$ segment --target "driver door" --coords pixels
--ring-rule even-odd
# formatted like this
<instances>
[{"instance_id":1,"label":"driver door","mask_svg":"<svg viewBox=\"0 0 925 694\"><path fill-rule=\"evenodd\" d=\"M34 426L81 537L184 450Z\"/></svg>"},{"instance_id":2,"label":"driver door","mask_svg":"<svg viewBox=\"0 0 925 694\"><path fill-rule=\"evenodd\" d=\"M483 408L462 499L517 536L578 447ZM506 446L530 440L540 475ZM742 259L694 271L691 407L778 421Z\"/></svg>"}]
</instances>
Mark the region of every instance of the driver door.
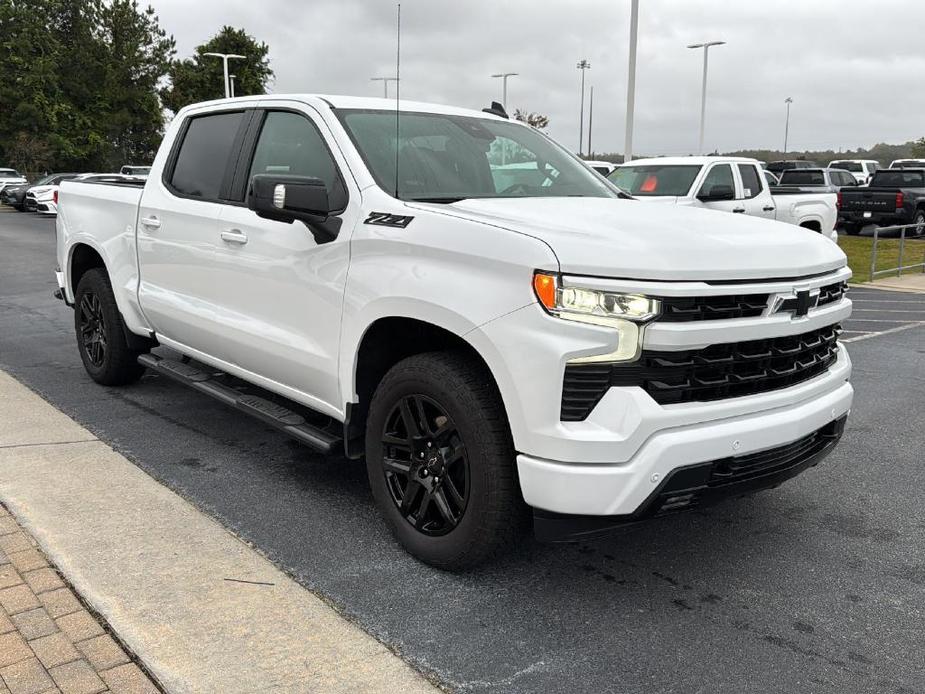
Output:
<instances>
[{"instance_id":1,"label":"driver door","mask_svg":"<svg viewBox=\"0 0 925 694\"><path fill-rule=\"evenodd\" d=\"M745 213L746 209L741 198L741 192L731 164L727 163L715 163L710 166L696 195L697 206L726 212ZM704 196L721 189L731 189L733 199L727 200L711 200L707 201L701 200L699 196Z\"/></svg>"}]
</instances>

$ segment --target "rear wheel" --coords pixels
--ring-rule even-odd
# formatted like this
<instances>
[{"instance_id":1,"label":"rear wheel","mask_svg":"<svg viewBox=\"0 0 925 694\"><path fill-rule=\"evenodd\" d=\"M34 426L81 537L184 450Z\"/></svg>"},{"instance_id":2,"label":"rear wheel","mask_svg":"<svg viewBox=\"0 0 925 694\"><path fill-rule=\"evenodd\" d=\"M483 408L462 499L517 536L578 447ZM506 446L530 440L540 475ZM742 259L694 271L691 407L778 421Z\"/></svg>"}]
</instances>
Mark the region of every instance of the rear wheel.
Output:
<instances>
[{"instance_id":1,"label":"rear wheel","mask_svg":"<svg viewBox=\"0 0 925 694\"><path fill-rule=\"evenodd\" d=\"M80 356L87 372L97 383L111 386L128 384L138 380L145 370L136 360L141 351L129 348L122 317L117 307L108 276L103 269L93 268L86 271L79 281L75 294L75 328Z\"/></svg>"},{"instance_id":2,"label":"rear wheel","mask_svg":"<svg viewBox=\"0 0 925 694\"><path fill-rule=\"evenodd\" d=\"M375 499L390 529L407 551L424 562L446 570L462 570L477 565L513 544L526 526L526 507L520 497L515 472L515 456L508 423L496 387L484 367L463 354L438 352L413 356L396 364L383 378L371 401L366 433L367 472Z\"/></svg>"},{"instance_id":3,"label":"rear wheel","mask_svg":"<svg viewBox=\"0 0 925 694\"><path fill-rule=\"evenodd\" d=\"M860 224L852 223L845 223L843 226L846 234L850 236L855 236L859 235L862 228Z\"/></svg>"},{"instance_id":4,"label":"rear wheel","mask_svg":"<svg viewBox=\"0 0 925 694\"><path fill-rule=\"evenodd\" d=\"M913 223L914 225L913 232L915 236L922 236L925 232L925 211L919 209L916 213Z\"/></svg>"}]
</instances>

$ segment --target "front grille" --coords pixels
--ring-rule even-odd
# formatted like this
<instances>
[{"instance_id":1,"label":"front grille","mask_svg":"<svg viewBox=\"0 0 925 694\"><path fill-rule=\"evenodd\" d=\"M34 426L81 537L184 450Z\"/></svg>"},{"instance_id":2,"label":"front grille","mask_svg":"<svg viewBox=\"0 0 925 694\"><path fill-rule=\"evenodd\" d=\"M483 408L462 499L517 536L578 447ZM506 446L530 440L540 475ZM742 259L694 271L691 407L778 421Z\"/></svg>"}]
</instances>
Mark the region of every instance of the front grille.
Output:
<instances>
[{"instance_id":1,"label":"front grille","mask_svg":"<svg viewBox=\"0 0 925 694\"><path fill-rule=\"evenodd\" d=\"M761 316L767 306L768 294L733 295L701 297L668 297L660 299L662 306L662 312L658 321L678 322L729 319Z\"/></svg>"},{"instance_id":2,"label":"front grille","mask_svg":"<svg viewBox=\"0 0 925 694\"><path fill-rule=\"evenodd\" d=\"M566 366L560 417L562 421L583 421L611 386L640 386L657 402L664 405L700 401L709 401L751 395L789 387L810 379L826 371L836 359L837 352L836 343L841 327L834 325L795 336L780 337L736 343L716 344L703 349L673 352L644 350L638 361L628 364L575 364Z\"/></svg>"},{"instance_id":3,"label":"front grille","mask_svg":"<svg viewBox=\"0 0 925 694\"><path fill-rule=\"evenodd\" d=\"M839 301L848 291L847 281L843 281L821 287L817 306L821 306Z\"/></svg>"}]
</instances>

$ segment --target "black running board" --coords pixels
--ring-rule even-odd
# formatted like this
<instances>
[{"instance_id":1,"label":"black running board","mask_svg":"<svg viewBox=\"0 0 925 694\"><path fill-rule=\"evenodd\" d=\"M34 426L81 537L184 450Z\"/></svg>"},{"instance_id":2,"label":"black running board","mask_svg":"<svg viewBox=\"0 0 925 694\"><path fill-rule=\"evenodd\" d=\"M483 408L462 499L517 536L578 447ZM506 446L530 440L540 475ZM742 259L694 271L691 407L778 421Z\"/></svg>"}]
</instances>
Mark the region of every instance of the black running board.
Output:
<instances>
[{"instance_id":1,"label":"black running board","mask_svg":"<svg viewBox=\"0 0 925 694\"><path fill-rule=\"evenodd\" d=\"M322 453L330 453L344 442L341 438L307 422L304 417L296 412L269 400L246 392L241 392L222 383L211 373L198 368L191 364L147 353L138 356L138 362L149 369L188 386L252 416Z\"/></svg>"}]
</instances>

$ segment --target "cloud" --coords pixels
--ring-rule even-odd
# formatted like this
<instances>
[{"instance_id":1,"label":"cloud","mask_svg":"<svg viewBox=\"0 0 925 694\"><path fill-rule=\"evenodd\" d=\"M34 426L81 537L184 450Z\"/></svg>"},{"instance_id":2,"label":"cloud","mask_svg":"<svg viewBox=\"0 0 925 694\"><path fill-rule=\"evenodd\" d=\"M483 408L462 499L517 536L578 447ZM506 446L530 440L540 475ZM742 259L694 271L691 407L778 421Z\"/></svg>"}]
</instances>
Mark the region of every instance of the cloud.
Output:
<instances>
[{"instance_id":1,"label":"cloud","mask_svg":"<svg viewBox=\"0 0 925 694\"><path fill-rule=\"evenodd\" d=\"M685 49L686 44L721 39L729 43L710 50L706 146L709 151L782 146L786 97L793 97L790 137L791 149L852 148L881 141L900 142L924 136L925 93L916 82L925 65L919 32L925 18L925 3L920 0L779 0L773 3L750 0L641 0L634 149L645 154L693 153L696 149L699 127L702 52ZM586 84L594 86L593 148L597 151L622 151L625 117L629 0L528 1L524 0L403 0L402 94L405 98L481 108L501 95L500 81L489 78L493 72L520 72L509 81L509 107L542 112L551 117L549 132L567 146L577 150L580 89L579 58L591 61ZM270 45L276 92L342 93L379 96L383 87L369 78L395 74L395 3L381 0L221 0L151 0L165 29L175 35L182 56L227 24L242 28Z\"/></svg>"}]
</instances>

